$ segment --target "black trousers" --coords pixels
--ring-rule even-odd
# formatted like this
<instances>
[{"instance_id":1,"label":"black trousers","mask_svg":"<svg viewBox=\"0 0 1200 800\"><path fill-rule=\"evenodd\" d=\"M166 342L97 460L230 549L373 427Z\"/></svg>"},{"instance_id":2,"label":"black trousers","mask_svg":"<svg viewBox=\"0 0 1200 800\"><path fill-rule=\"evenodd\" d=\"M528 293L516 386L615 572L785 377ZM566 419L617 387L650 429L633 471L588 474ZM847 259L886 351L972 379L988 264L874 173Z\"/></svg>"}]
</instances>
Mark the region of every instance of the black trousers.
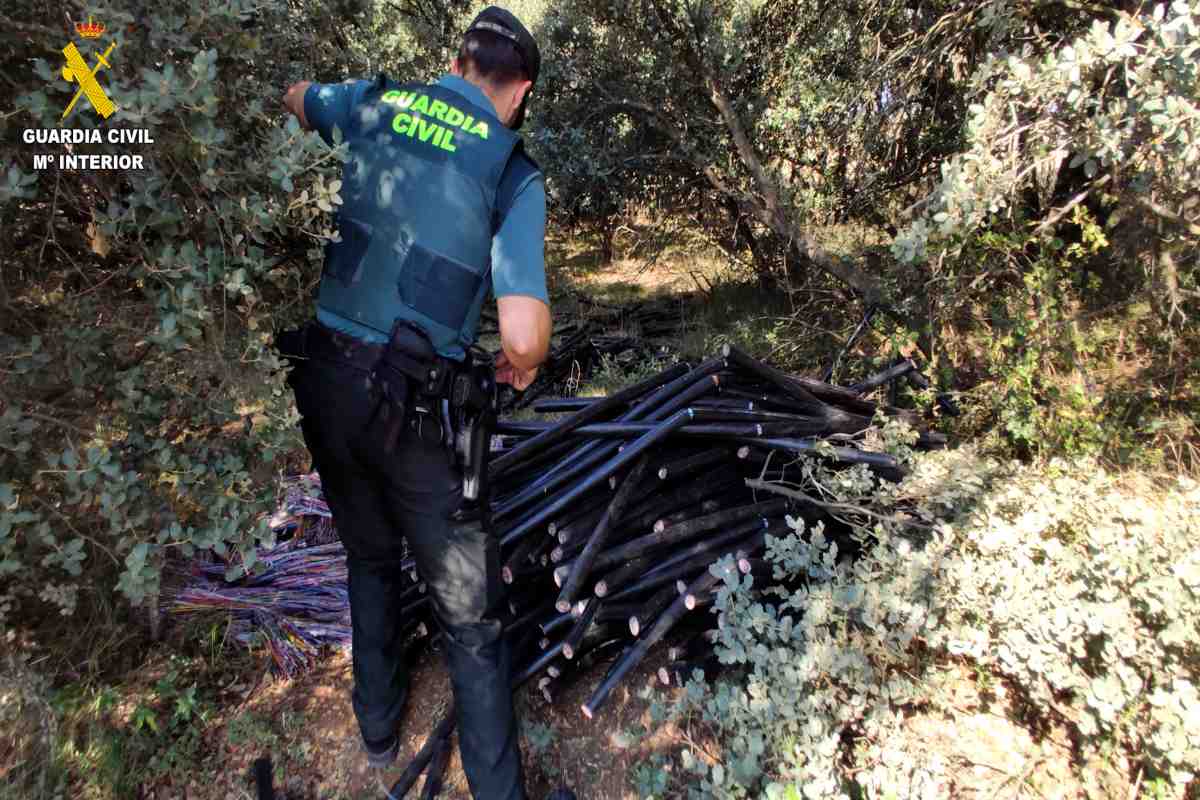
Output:
<instances>
[{"instance_id":1,"label":"black trousers","mask_svg":"<svg viewBox=\"0 0 1200 800\"><path fill-rule=\"evenodd\" d=\"M474 798L517 800L525 796L510 680L511 662L498 614L502 591L498 542L477 523L456 523L451 517L461 504L461 474L438 437L441 431L434 420L423 420L420 429L406 429L392 455L384 452L378 440L362 435L371 411L366 372L348 365L308 359L293 368L287 380L294 390L304 435L347 556L353 635L353 706L364 740L379 741L395 732L406 701L408 678L399 634L401 537L407 537L421 577L430 591L435 620L440 624L454 693L461 758Z\"/></svg>"}]
</instances>

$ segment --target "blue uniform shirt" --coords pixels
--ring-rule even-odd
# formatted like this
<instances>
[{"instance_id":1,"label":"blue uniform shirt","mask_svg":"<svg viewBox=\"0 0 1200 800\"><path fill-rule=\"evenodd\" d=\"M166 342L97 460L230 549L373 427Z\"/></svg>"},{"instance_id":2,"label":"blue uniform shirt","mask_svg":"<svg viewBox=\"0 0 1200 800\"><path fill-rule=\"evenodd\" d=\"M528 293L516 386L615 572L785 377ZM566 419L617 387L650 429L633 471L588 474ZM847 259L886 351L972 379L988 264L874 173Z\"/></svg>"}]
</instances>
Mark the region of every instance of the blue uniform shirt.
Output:
<instances>
[{"instance_id":1,"label":"blue uniform shirt","mask_svg":"<svg viewBox=\"0 0 1200 800\"><path fill-rule=\"evenodd\" d=\"M544 242L546 207L544 180L540 173L512 168L515 158L502 177L497 198L502 222L492 241L491 254L492 264L491 279L494 296L526 295L548 303L544 263ZM332 132L335 125L345 130L352 111L370 85L369 81L359 80L337 84L312 84L304 95L304 114L309 124L329 144L333 144ZM324 325L365 340L382 343L387 338L374 330L335 313L318 307L317 318ZM494 110L491 100L477 87L460 77L447 74L438 80L437 84L484 108Z\"/></svg>"}]
</instances>

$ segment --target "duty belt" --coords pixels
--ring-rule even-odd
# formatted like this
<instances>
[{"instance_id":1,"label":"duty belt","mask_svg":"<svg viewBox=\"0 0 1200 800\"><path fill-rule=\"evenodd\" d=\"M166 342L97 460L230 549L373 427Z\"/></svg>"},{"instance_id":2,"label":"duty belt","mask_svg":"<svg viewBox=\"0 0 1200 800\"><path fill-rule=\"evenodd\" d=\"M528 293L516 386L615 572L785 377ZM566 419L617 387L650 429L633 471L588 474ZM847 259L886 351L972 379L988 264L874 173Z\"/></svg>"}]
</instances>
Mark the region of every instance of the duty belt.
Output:
<instances>
[{"instance_id":1,"label":"duty belt","mask_svg":"<svg viewBox=\"0 0 1200 800\"><path fill-rule=\"evenodd\" d=\"M388 345L370 343L338 332L314 321L299 330L281 334L277 343L281 354L290 359L308 358L348 365L369 374L374 405L363 436L384 443L384 451L391 453L410 412L435 417L442 430L443 440L463 470L463 499L475 502L486 495L487 448L496 408L496 385L491 360L475 361L470 354L463 364L436 355L423 332L408 323L395 324ZM407 341L412 347L398 346Z\"/></svg>"},{"instance_id":2,"label":"duty belt","mask_svg":"<svg viewBox=\"0 0 1200 800\"><path fill-rule=\"evenodd\" d=\"M319 360L344 364L369 373L377 367L388 345L368 342L340 332L315 321L300 329L301 345L298 355ZM449 359L439 357L428 363L422 363L410 358L405 370L419 385L419 394L440 400L450 396L453 377L459 365ZM405 359L404 354L393 351L390 357L394 359Z\"/></svg>"},{"instance_id":3,"label":"duty belt","mask_svg":"<svg viewBox=\"0 0 1200 800\"><path fill-rule=\"evenodd\" d=\"M369 372L378 361L384 351L384 345L370 343L314 322L301 328L299 333L302 338L302 349L299 355L318 360L336 362Z\"/></svg>"}]
</instances>

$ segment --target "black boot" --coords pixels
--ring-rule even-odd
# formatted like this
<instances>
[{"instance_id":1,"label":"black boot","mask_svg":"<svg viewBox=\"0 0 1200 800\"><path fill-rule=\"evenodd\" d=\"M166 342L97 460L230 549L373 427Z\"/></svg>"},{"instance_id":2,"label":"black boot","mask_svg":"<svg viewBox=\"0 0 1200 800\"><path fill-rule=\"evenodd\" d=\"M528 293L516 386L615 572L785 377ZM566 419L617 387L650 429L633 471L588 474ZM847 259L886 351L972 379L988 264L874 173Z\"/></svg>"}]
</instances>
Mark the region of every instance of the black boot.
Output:
<instances>
[{"instance_id":1,"label":"black boot","mask_svg":"<svg viewBox=\"0 0 1200 800\"><path fill-rule=\"evenodd\" d=\"M379 742L363 742L367 755L369 767L379 769L386 769L394 763L398 755L400 742L398 735L394 734L390 737Z\"/></svg>"}]
</instances>

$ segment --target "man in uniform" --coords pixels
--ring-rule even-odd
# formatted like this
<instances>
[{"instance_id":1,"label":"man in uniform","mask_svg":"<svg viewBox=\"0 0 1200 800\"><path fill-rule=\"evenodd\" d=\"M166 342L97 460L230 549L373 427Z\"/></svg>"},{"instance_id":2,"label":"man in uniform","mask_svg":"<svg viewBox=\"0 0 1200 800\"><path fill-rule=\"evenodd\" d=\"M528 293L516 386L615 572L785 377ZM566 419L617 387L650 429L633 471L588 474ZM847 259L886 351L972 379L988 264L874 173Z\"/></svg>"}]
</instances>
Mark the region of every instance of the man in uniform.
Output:
<instances>
[{"instance_id":1,"label":"man in uniform","mask_svg":"<svg viewBox=\"0 0 1200 800\"><path fill-rule=\"evenodd\" d=\"M542 174L524 153L518 133L541 60L535 40L514 15L490 6L468 28L449 73L433 84L397 83L384 77L340 84L297 83L283 101L305 129L315 130L331 145L337 136L350 144L338 218L339 240L327 247L315 323L280 337L280 348L296 365L289 376L306 440L347 555L353 634L353 705L371 766L386 767L397 757L398 729L407 694L400 626L402 536L408 541L441 629L454 692L462 764L475 798L523 798L524 790L510 683L511 664L497 616L501 583L498 544L481 519L485 491L471 475L482 460L476 421L487 416L486 402L463 402L464 397L488 398L498 381L522 389L532 381L548 350L551 325L544 271L545 192ZM477 322L490 286L496 298L502 351L483 370L472 356Z\"/></svg>"}]
</instances>

